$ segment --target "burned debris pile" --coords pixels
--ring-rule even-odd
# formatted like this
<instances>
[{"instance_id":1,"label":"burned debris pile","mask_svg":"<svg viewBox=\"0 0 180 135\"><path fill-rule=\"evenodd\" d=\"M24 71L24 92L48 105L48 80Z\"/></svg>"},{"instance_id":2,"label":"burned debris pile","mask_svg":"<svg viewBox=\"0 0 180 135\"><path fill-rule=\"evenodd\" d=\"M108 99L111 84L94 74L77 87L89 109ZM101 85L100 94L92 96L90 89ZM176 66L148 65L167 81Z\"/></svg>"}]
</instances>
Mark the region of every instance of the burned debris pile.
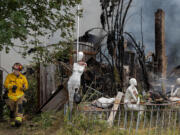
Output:
<instances>
[{"instance_id":1,"label":"burned debris pile","mask_svg":"<svg viewBox=\"0 0 180 135\"><path fill-rule=\"evenodd\" d=\"M171 90L171 85L175 82L169 81L170 77L174 76L175 80L178 76L179 70L179 66L173 69L173 70L167 77L167 59L165 51L166 50L165 41L165 30L164 22L165 14L162 9L158 9L155 15L155 52L151 52L145 55L144 45L137 43L134 37L128 33L125 34L129 35L119 39L119 43L111 37L110 39L111 34L104 34L107 38L96 36L90 33L91 31L86 32L84 36L80 37L81 42L80 43L80 51L85 52L85 59L88 66L82 77L81 81L82 87L82 93L85 94L89 93L90 97L94 90L100 93L97 95L90 100L96 99L103 96L110 97L114 97L117 93L119 91L125 92L126 88L128 87L130 78L136 78L139 83L138 87L142 96L144 92L149 93L151 99L155 101L160 102L168 101L167 97ZM72 63L76 58L76 54L73 50L73 57L70 58L69 63L65 63L68 65ZM105 45L103 39L102 42L98 42L103 38L106 39L107 46ZM118 49L119 45L121 48ZM123 51L121 50L123 47ZM99 43L99 45L96 44Z\"/></svg>"},{"instance_id":2,"label":"burned debris pile","mask_svg":"<svg viewBox=\"0 0 180 135\"><path fill-rule=\"evenodd\" d=\"M94 28L87 30L83 36L79 37L79 47L78 51L82 51L86 57L84 59L87 64L87 67L83 74L81 78L81 92L83 96L83 101L92 101L99 98L104 97L108 98L116 96L118 92L123 92L125 93L129 85L129 80L134 77L138 82L137 88L139 93L142 97L145 103L149 99L155 103L160 103L169 102L169 98L167 98L171 96L172 87L175 83L175 80L179 77L179 73L180 69L178 65L168 76L167 73L167 69L168 65L167 61L165 39L165 14L162 9L158 9L155 15L155 52L145 53L145 45L143 41L143 34L141 42L137 42L135 37L132 34L125 31L125 21L127 17L127 14L133 0L129 0L126 4L118 1L111 1L101 0L102 13L100 18L101 20L102 28ZM69 54L65 61L58 59L59 78L64 85L64 81L68 79L72 72L72 65L77 60L76 51L77 46L76 41L73 46L69 52ZM97 35L92 32L95 30L99 30L101 34ZM63 87L66 88L67 84Z\"/></svg>"}]
</instances>

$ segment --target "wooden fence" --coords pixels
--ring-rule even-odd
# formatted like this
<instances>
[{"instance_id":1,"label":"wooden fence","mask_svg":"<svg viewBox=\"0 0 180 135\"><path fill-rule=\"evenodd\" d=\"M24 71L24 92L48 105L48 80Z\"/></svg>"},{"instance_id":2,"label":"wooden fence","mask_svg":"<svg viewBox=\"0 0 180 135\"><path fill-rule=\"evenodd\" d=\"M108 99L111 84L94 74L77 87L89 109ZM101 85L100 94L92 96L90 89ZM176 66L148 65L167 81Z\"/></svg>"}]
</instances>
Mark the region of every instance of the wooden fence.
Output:
<instances>
[{"instance_id":1,"label":"wooden fence","mask_svg":"<svg viewBox=\"0 0 180 135\"><path fill-rule=\"evenodd\" d=\"M58 80L56 82L56 76L57 66L53 64L49 64L46 66L45 66L42 64L40 64L39 73L39 88L38 95L39 107L39 111L43 111L42 112L50 110L59 110L64 103L66 103L68 95L68 93L66 87L66 80L64 84Z\"/></svg>"},{"instance_id":2,"label":"wooden fence","mask_svg":"<svg viewBox=\"0 0 180 135\"><path fill-rule=\"evenodd\" d=\"M39 107L41 107L51 96L56 89L55 78L56 66L53 64L48 64L47 66L42 64L40 64L39 82Z\"/></svg>"}]
</instances>

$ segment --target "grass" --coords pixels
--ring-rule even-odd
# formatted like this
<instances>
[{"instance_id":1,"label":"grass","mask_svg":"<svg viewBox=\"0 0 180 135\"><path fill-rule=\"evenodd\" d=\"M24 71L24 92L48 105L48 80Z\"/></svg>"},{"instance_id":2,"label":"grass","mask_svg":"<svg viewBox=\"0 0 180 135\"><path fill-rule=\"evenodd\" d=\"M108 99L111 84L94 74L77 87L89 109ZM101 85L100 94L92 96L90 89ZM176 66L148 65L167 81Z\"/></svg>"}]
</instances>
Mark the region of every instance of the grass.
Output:
<instances>
[{"instance_id":1,"label":"grass","mask_svg":"<svg viewBox=\"0 0 180 135\"><path fill-rule=\"evenodd\" d=\"M109 128L107 121L94 116L93 114L91 115L87 114L83 114L79 112L74 112L73 116L71 121L68 120L68 115L64 116L63 111L59 111L61 112L47 112L36 115L33 115L33 117L31 120L27 120L24 122L22 127L18 129L9 127L8 123L4 124L0 122L0 135L118 135L135 134L135 123L133 123L133 127L130 131L130 133L129 134L129 129L130 128L126 129L119 128L124 126L122 121L120 127L116 126ZM158 129L152 128L147 128L143 129L143 126L141 122L137 135L147 135L149 131L149 135L154 135L155 133L163 135L167 135L171 134L178 135L180 134L180 130L176 129L172 132L173 130L168 129L164 129L156 128ZM148 124L147 127L149 127Z\"/></svg>"},{"instance_id":2,"label":"grass","mask_svg":"<svg viewBox=\"0 0 180 135\"><path fill-rule=\"evenodd\" d=\"M60 126L63 122L64 121L63 117L63 113L61 112L44 112L46 113L37 114L29 117L33 119L28 119L24 121L22 126L19 128L11 127L8 121L8 120L5 122L0 122L0 135L44 135L49 134L47 135L55 134L57 130L58 130Z\"/></svg>"},{"instance_id":3,"label":"grass","mask_svg":"<svg viewBox=\"0 0 180 135\"><path fill-rule=\"evenodd\" d=\"M135 134L136 130L135 129L135 123L132 125L134 125L132 129L131 130L127 129L124 129L116 126L109 128L107 121L99 119L98 120L97 116L95 120L92 114L92 117L90 117L85 114L75 112L77 113L73 114L72 120L70 123L67 119L67 115L65 118L64 123L57 132L56 135L122 135L131 134L131 135ZM156 133L156 134L167 135L171 134L178 135L180 134L180 129L175 129L173 130L169 128L169 129L151 128L146 127L148 128L143 129L143 127L142 123L140 123L140 127L137 132L136 134L139 135L148 135L146 134L153 135Z\"/></svg>"}]
</instances>

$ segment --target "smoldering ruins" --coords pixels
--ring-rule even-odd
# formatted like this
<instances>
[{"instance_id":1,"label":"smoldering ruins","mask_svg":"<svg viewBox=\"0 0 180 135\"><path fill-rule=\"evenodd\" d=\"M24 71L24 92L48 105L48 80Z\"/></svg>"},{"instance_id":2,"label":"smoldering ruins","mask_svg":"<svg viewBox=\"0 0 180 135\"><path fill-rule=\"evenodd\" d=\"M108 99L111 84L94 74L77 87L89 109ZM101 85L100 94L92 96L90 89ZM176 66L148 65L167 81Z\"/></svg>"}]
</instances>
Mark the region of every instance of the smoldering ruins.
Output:
<instances>
[{"instance_id":1,"label":"smoldering ruins","mask_svg":"<svg viewBox=\"0 0 180 135\"><path fill-rule=\"evenodd\" d=\"M155 103L157 98L162 100L158 102L168 102L168 96L170 96L172 85L175 85L176 79L180 77L180 69L179 65L174 64L174 68L168 58L170 53L166 53L168 48L166 40L165 23L166 13L162 9L158 9L153 13L154 19L154 27L150 28L154 30L154 43L150 46L156 50L152 51L145 50L146 45L144 38L142 26L143 24L143 11L141 11L141 27L140 29L141 41L137 41L136 37L132 33L125 31L126 20L129 9L131 8L132 0L129 0L126 4L121 1L113 1L100 0L101 8L101 16L99 17L101 21L101 27L92 28L86 31L83 35L79 37L79 50L85 53L85 60L88 66L81 79L81 87L82 101L90 102L101 97L115 97L119 91L125 93L129 85L129 80L132 78L137 78L139 94L145 97L146 93L150 93ZM46 94L45 86L40 86L40 95L44 95L44 98L40 97L39 101L41 101L40 106L40 110L51 108L56 100L61 98L62 105L55 106L59 108L68 100L66 90L66 83L72 72L72 65L76 60L76 53L77 44L75 39L74 45L70 51L71 55L65 54L65 59L60 59L57 61L58 65L57 69L60 73L59 77L61 81L60 87L58 87L55 93L49 92ZM98 36L94 31L100 31ZM40 77L40 83L42 79L44 77ZM60 94L62 88L63 90L62 94Z\"/></svg>"},{"instance_id":2,"label":"smoldering ruins","mask_svg":"<svg viewBox=\"0 0 180 135\"><path fill-rule=\"evenodd\" d=\"M58 43L60 49L48 54L50 61L38 62L34 65L25 66L26 72L24 72L32 83L33 92L27 95L31 101L27 103L30 108L33 102L37 107L32 108L34 112L41 113L61 110L60 114L64 120L61 124L65 124L65 130L74 130L75 132L84 129L83 134L87 134L91 130L95 130L88 125L103 125L107 131L119 134L175 134L179 135L180 131L180 60L179 62L180 54L179 43L177 25L173 22L167 25L168 19L172 19L174 15L170 16L169 9L163 7L169 0L153 0L160 1L156 5L150 0L144 5L144 9L137 7L139 11L138 16L139 21L137 21L134 2L142 6L141 1L147 0L99 0L100 11L99 20L100 26L89 28L81 35L77 33L76 38L66 44ZM100 127L97 131L100 135L104 129ZM30 53L37 50L33 48L27 52ZM175 4L178 0L174 0L172 5L177 8ZM152 11L150 12L146 11L146 8ZM1 108L0 114L4 113ZM4 108L4 102L1 106ZM79 122L82 127L79 128ZM175 9L170 12L173 13ZM3 76L2 71L0 75Z\"/></svg>"},{"instance_id":3,"label":"smoldering ruins","mask_svg":"<svg viewBox=\"0 0 180 135\"><path fill-rule=\"evenodd\" d=\"M165 13L162 9L158 9L154 14L155 34L155 41L154 45L155 51L153 52L149 52L145 53L144 46L142 43L137 43L135 39L128 32L127 35L131 38L123 37L119 37L112 33L116 30L110 28L112 24L107 24L108 34L104 36L100 36L89 33L95 29L88 30L81 38L80 36L80 41L82 41L82 44L90 44L91 48L94 48L94 50L91 50L89 54L93 54L93 56L86 53L87 55L88 70L85 73L82 80L83 90L85 90L85 85L89 85L91 84L94 89L99 89L99 91L105 94L110 95L116 94L117 91L125 91L125 88L127 88L129 79L133 77L137 79L141 84L142 91L148 91L153 90L163 91L164 94L168 93L170 85L175 82L175 79L179 77L178 74L178 65L172 70L167 72L168 62L168 58L166 53L165 32ZM105 12L102 12L101 19L102 26L105 27L105 23L106 17L109 17L112 12L113 5L110 5L110 10L107 16L105 16ZM105 48L101 43L106 38ZM119 29L124 26L115 26ZM81 47L82 52L85 47ZM103 81L104 82L109 85L104 85ZM117 90L113 91L112 88ZM116 41L117 38L120 41ZM104 8L102 4L102 9ZM177 72L174 74L172 73Z\"/></svg>"},{"instance_id":4,"label":"smoldering ruins","mask_svg":"<svg viewBox=\"0 0 180 135\"><path fill-rule=\"evenodd\" d=\"M145 37L150 31L143 30L143 10L141 10L140 19L140 34L137 36L125 29L129 11L132 5L132 0L127 0L124 4L124 0L111 1L109 0L100 0L101 14L99 18L102 26L89 29L81 36L78 39L78 51L82 51L85 56L84 60L88 65L81 78L81 88L80 86L81 103L77 105L76 111L86 113L88 117L92 117L91 114L100 115L100 119L105 119L112 126L113 123L124 129L128 129L130 134L133 123L136 123L136 132L141 124L145 129L155 129L155 133L158 129L167 128L174 129L178 124L180 120L179 108L180 98L177 94L179 90L180 67L177 55L178 49L175 45L175 49L170 49L166 29L166 13L163 9L158 8L152 13L154 26L150 28L154 33L153 41L150 37ZM68 103L68 97L67 82L73 71L73 63L77 62L77 38L73 45L65 50L63 52L54 64L46 66L40 65L40 70L38 79L39 83L38 99L39 103L39 111L58 110L63 109L64 105ZM131 92L134 97L134 101L129 100L130 94ZM144 39L150 38L151 44ZM174 62L172 53L175 55L176 61ZM154 48L154 51L147 49L145 48ZM172 118L175 124L170 124ZM145 115L142 120L141 115ZM170 119L165 120L165 116ZM54 79L55 75L59 78ZM119 116L117 120L116 114ZM58 82L51 80L58 80ZM136 36L141 38L137 39ZM105 118L101 115L105 115Z\"/></svg>"}]
</instances>

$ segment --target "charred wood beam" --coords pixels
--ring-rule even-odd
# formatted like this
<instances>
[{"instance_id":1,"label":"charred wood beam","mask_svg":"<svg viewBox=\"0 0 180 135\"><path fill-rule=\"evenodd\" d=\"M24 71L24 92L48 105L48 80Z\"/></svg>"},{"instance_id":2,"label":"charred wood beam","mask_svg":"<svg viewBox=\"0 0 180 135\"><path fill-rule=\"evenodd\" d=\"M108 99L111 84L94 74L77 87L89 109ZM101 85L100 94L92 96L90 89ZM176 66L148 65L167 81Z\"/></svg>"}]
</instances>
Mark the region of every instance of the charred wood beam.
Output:
<instances>
[{"instance_id":1,"label":"charred wood beam","mask_svg":"<svg viewBox=\"0 0 180 135\"><path fill-rule=\"evenodd\" d=\"M120 41L119 42L118 51L119 49L119 64L120 70L119 68L120 73L119 71L120 81L121 79L120 85L122 89L123 92L124 84L124 72L123 74L124 68L123 69L124 65L124 37L122 36Z\"/></svg>"},{"instance_id":2,"label":"charred wood beam","mask_svg":"<svg viewBox=\"0 0 180 135\"><path fill-rule=\"evenodd\" d=\"M167 63L166 55L165 38L165 14L163 10L162 9L158 9L156 13L155 14L155 61L156 59L155 64L156 62L155 68L155 72L160 75L160 77L166 78L164 77L166 77Z\"/></svg>"},{"instance_id":3,"label":"charred wood beam","mask_svg":"<svg viewBox=\"0 0 180 135\"><path fill-rule=\"evenodd\" d=\"M101 2L102 10L103 20L102 22L101 22L104 29L107 29L108 33L107 43L108 49L109 55L110 53L111 58L109 58L112 64L112 72L114 75L113 79L116 80L115 77L116 77L115 73L117 73L119 77L118 77L117 81L112 82L115 83L120 83L121 90L122 88L123 90L124 78L124 55L124 26L126 22L127 15L132 2L132 0L128 0L127 3L123 0L111 1L103 0L99 2ZM117 72L115 71L116 69L117 71Z\"/></svg>"},{"instance_id":4,"label":"charred wood beam","mask_svg":"<svg viewBox=\"0 0 180 135\"><path fill-rule=\"evenodd\" d=\"M150 90L150 86L149 79L145 63L145 58L144 49L139 45L137 43L133 36L129 33L125 32L125 33L131 40L133 44L133 46L136 51L138 55L138 60L141 67L142 73L144 79L143 79L145 86L145 91L149 91Z\"/></svg>"}]
</instances>

